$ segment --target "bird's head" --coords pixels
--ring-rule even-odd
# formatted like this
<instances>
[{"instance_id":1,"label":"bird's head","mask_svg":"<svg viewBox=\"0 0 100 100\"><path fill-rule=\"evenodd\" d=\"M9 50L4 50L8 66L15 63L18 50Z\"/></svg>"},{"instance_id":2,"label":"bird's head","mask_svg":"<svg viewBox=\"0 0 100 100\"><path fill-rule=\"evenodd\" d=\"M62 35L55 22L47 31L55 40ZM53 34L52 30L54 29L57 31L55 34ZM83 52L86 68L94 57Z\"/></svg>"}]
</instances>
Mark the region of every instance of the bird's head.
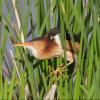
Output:
<instances>
[{"instance_id":1,"label":"bird's head","mask_svg":"<svg viewBox=\"0 0 100 100\"><path fill-rule=\"evenodd\" d=\"M53 28L48 32L46 34L44 37L45 37L49 40L52 40L60 46L61 46L61 42L60 35L61 35L59 30L56 26L55 28Z\"/></svg>"}]
</instances>

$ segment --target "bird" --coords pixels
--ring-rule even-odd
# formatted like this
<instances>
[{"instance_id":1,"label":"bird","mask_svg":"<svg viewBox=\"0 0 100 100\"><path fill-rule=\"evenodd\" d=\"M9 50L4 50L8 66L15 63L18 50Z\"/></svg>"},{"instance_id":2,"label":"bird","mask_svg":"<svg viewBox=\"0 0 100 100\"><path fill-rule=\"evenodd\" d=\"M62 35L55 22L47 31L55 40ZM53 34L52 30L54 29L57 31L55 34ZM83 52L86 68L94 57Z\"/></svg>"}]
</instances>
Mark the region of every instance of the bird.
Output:
<instances>
[{"instance_id":1,"label":"bird","mask_svg":"<svg viewBox=\"0 0 100 100\"><path fill-rule=\"evenodd\" d=\"M13 45L14 47L18 46L16 47L21 47L19 46L27 48L32 54L35 58L40 59L38 60L50 59L54 57L60 57L58 56L64 57L64 50L62 46L60 37L59 30L56 28L52 28L50 31L46 32L46 33L45 35L41 37L35 38L33 40L23 43L18 43ZM79 42L76 42L75 44L75 48L73 48L73 45L71 40L66 40L66 48L65 50L67 58L67 61L72 62L74 61L74 53L78 53L80 48L80 46Z\"/></svg>"}]
</instances>

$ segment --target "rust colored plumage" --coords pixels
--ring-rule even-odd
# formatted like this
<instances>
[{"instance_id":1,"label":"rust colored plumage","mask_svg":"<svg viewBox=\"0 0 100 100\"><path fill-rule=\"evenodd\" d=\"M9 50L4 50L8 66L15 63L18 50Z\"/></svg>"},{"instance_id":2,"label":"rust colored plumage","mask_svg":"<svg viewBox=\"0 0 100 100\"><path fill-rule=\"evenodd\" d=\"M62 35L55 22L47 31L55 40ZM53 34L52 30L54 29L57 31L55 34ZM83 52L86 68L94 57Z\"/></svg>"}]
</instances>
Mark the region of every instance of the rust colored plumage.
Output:
<instances>
[{"instance_id":1,"label":"rust colored plumage","mask_svg":"<svg viewBox=\"0 0 100 100\"><path fill-rule=\"evenodd\" d=\"M48 59L56 56L60 56L62 52L62 50L63 49L59 48L58 44L53 41L54 40L49 40L45 38L41 38L43 39L35 40L34 40L30 42L22 43L14 44L14 46L19 46L30 47L30 46L35 49L36 52L33 52L33 56L36 55L35 57L39 59Z\"/></svg>"},{"instance_id":2,"label":"rust colored plumage","mask_svg":"<svg viewBox=\"0 0 100 100\"><path fill-rule=\"evenodd\" d=\"M61 48L59 48L58 44L53 41L54 40L49 40L45 38L37 41L34 41L33 44L34 48L37 50L38 54L38 58L41 59L47 59L57 56L61 55L61 51L62 53Z\"/></svg>"}]
</instances>

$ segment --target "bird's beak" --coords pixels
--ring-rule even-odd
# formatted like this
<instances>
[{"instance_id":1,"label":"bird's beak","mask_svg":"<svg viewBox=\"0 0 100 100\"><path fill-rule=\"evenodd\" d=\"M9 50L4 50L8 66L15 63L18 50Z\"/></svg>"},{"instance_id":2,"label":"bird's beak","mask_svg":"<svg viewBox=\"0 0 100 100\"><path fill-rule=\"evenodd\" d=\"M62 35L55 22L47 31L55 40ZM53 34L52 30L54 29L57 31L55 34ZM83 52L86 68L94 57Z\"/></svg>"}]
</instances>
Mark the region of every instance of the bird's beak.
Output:
<instances>
[{"instance_id":1,"label":"bird's beak","mask_svg":"<svg viewBox=\"0 0 100 100\"><path fill-rule=\"evenodd\" d=\"M20 43L12 45L16 47L17 46L21 47L19 46L25 47L30 46L30 43L26 42L27 43Z\"/></svg>"}]
</instances>

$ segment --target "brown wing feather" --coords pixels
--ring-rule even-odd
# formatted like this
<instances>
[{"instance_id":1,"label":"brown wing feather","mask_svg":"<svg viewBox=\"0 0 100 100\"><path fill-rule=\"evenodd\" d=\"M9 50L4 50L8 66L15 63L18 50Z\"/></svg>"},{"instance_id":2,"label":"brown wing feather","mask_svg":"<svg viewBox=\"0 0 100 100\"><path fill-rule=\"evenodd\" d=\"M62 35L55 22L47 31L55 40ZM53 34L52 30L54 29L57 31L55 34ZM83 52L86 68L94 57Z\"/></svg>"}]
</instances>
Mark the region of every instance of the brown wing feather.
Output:
<instances>
[{"instance_id":1,"label":"brown wing feather","mask_svg":"<svg viewBox=\"0 0 100 100\"><path fill-rule=\"evenodd\" d=\"M52 40L42 39L44 40L39 41L39 40L35 42L34 40L33 44L35 49L38 50L38 55L40 59L45 59L52 58L52 57L62 54L59 52L61 52L58 45Z\"/></svg>"}]
</instances>

